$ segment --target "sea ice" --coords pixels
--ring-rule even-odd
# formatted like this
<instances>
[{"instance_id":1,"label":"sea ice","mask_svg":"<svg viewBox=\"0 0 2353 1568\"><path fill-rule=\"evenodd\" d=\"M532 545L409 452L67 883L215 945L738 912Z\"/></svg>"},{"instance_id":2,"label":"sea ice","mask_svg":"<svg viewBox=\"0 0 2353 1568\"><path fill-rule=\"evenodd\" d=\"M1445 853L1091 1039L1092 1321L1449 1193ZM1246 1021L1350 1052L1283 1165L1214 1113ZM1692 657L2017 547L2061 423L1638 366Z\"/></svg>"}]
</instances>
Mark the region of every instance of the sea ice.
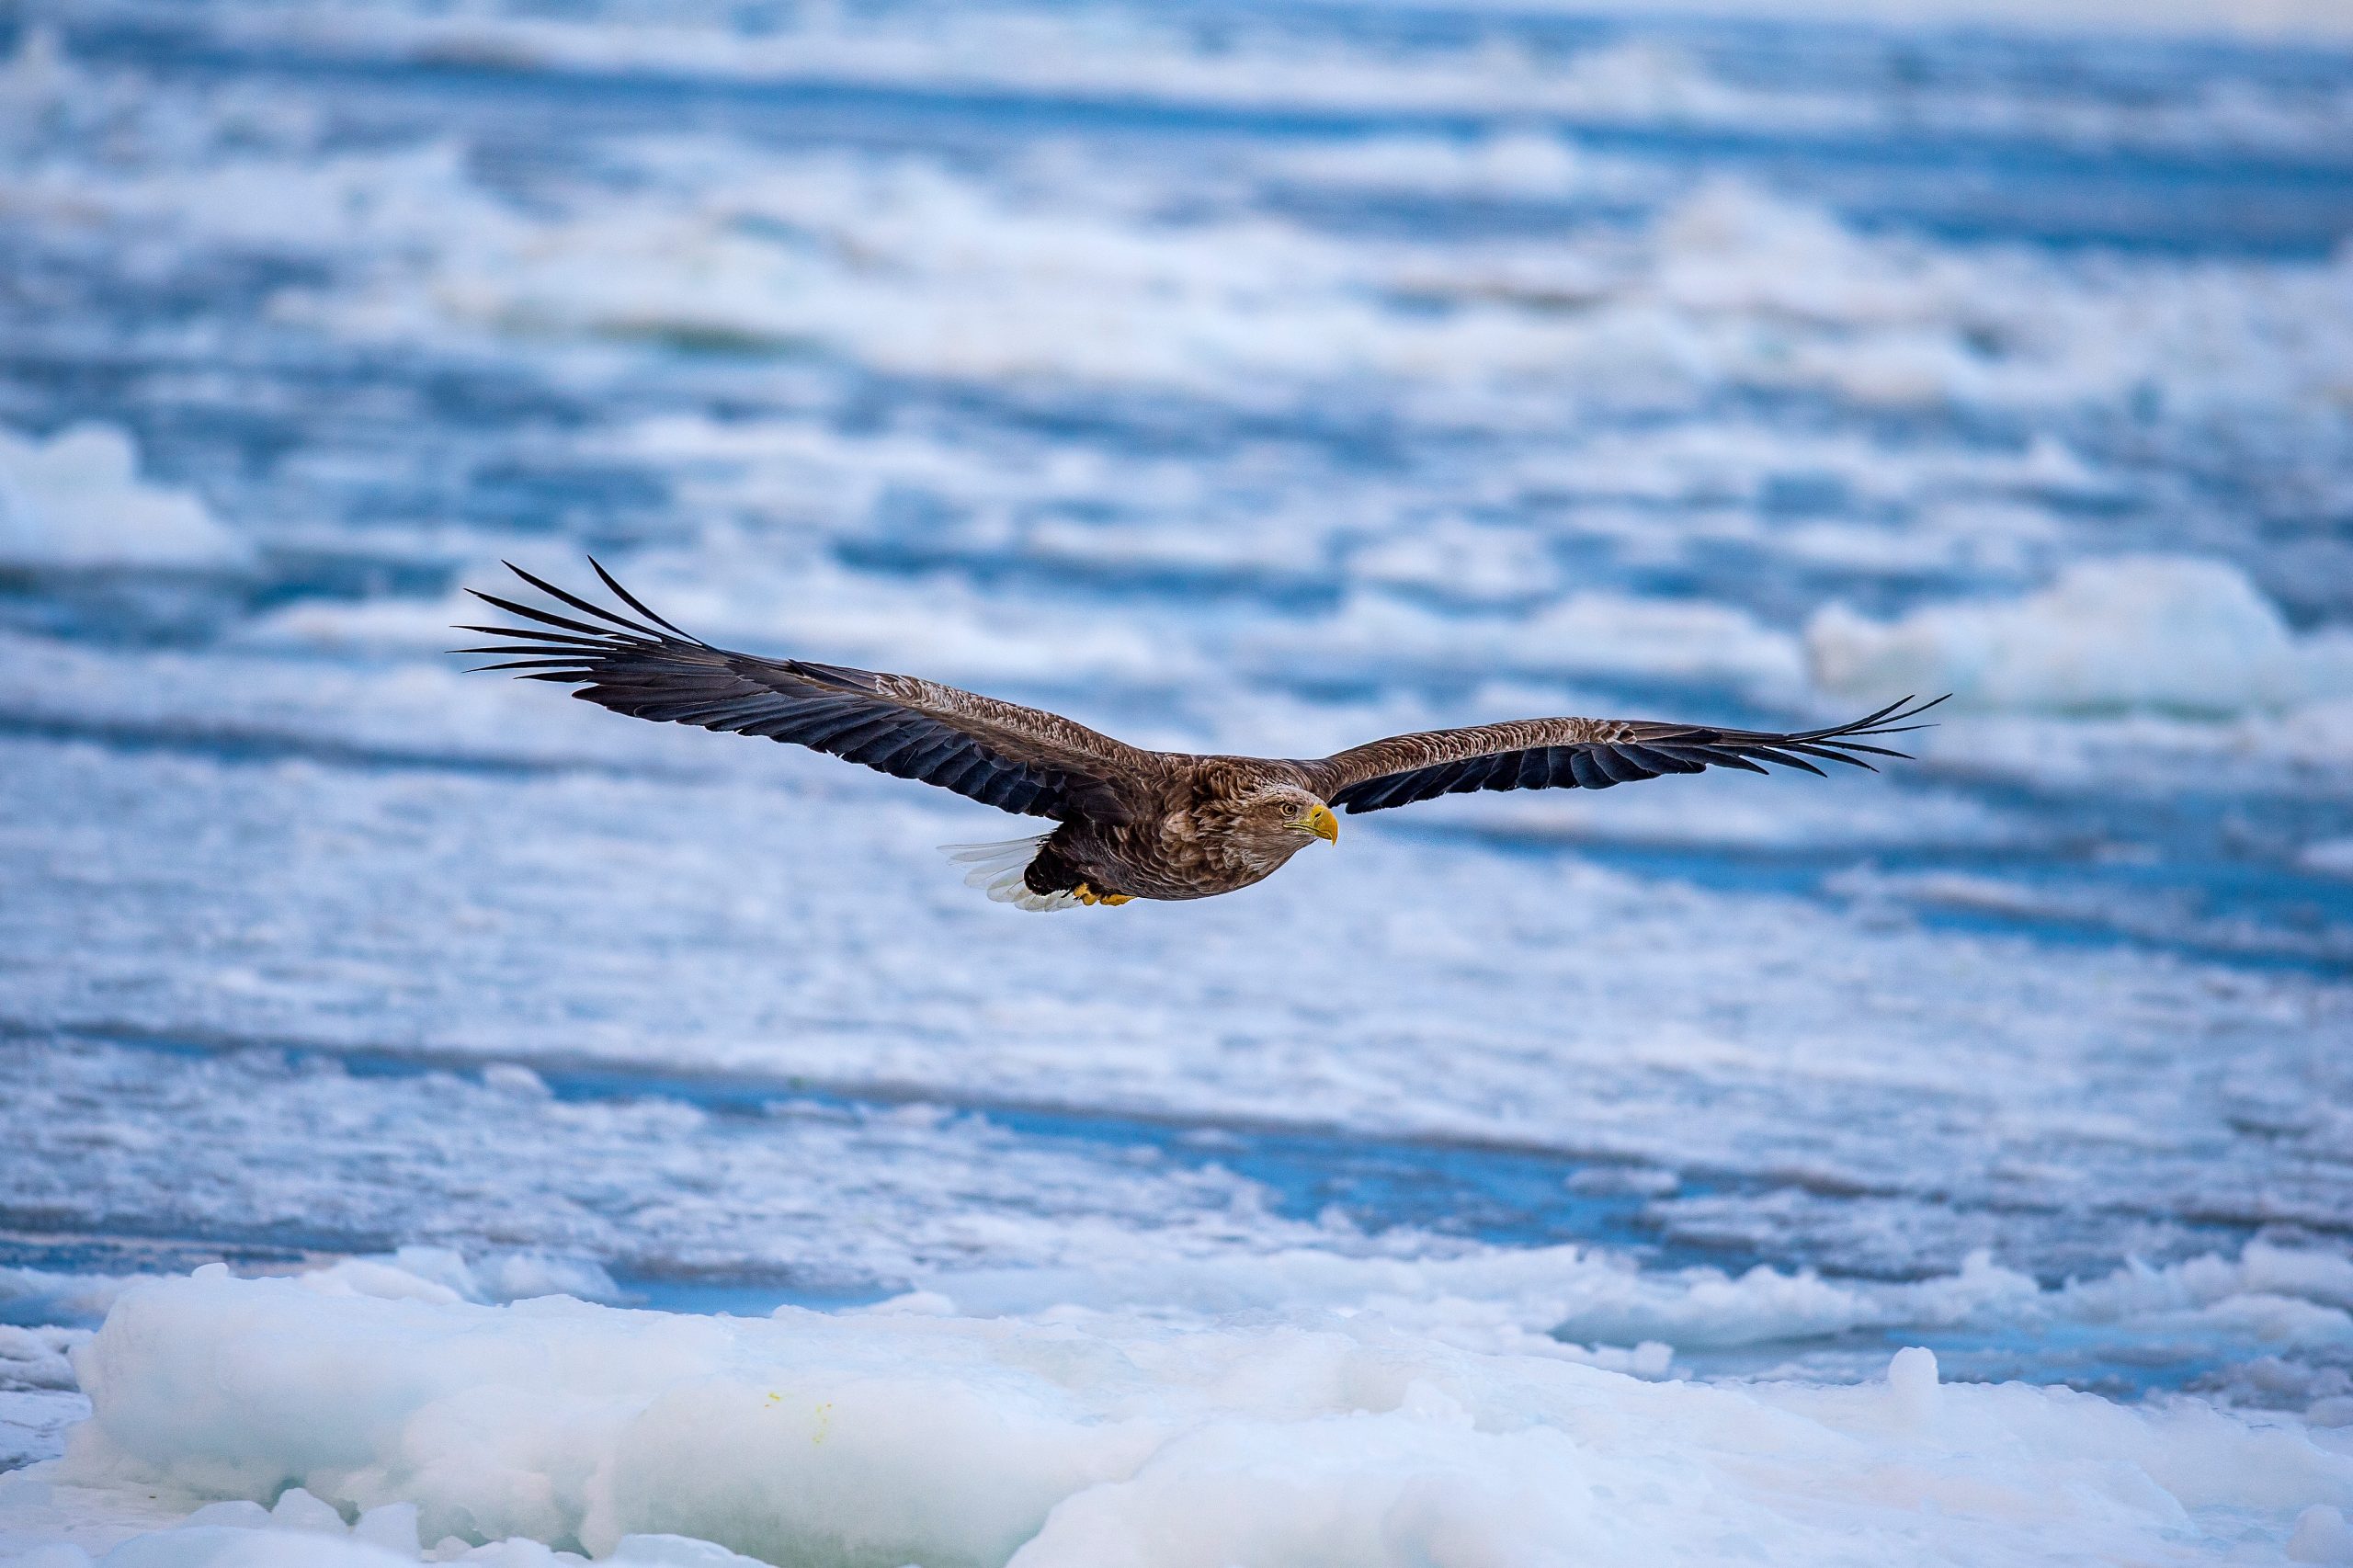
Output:
<instances>
[{"instance_id":1,"label":"sea ice","mask_svg":"<svg viewBox=\"0 0 2353 1568\"><path fill-rule=\"evenodd\" d=\"M540 1568L589 1543L627 1562L740 1565L674 1528L812 1562L1468 1562L2342 1560L2353 1381L2347 1013L2347 664L2348 67L2326 50L2114 37L2152 26L2329 25L2328 0L1904 0L1869 29L1483 9L1060 7L594 7L119 2L19 28L0 84L0 1404L1 1557L153 1564L449 1557ZM1432 724L1552 710L1794 724L1951 685L1967 699L1890 773L1457 801L1349 826L1346 847L1244 897L1035 929L959 888L928 846L1017 831L985 811L788 749L619 721L539 687L458 675L446 626L504 555L576 582L585 548L715 641L927 674L1063 710L1144 744L1307 754ZM776 1299L886 1301L747 1322L584 1305ZM2104 28L2093 43L1879 27L1927 15ZM132 1283L218 1255L299 1278Z\"/></svg>"},{"instance_id":2,"label":"sea ice","mask_svg":"<svg viewBox=\"0 0 2353 1568\"><path fill-rule=\"evenodd\" d=\"M2122 557L2072 564L2050 588L2020 599L1930 606L1893 623L1873 622L1836 606L1818 614L1808 630L1807 645L1814 678L1828 690L1850 696L1895 689L1953 693L1962 706L2056 712L2142 709L2211 716L2287 707L2353 689L2353 634L2338 631L2299 635L2241 571L2219 561L2159 557Z\"/></svg>"},{"instance_id":3,"label":"sea ice","mask_svg":"<svg viewBox=\"0 0 2353 1568\"><path fill-rule=\"evenodd\" d=\"M137 568L186 570L232 568L246 562L250 551L189 492L151 484L140 477L137 453L128 434L111 426L85 423L43 439L0 428L0 566L65 569Z\"/></svg>"},{"instance_id":4,"label":"sea ice","mask_svg":"<svg viewBox=\"0 0 2353 1568\"><path fill-rule=\"evenodd\" d=\"M551 1300L509 1307L324 1295L287 1280L234 1280L216 1272L136 1289L77 1359L96 1412L49 1480L54 1485L279 1500L271 1530L414 1502L420 1540L529 1540L630 1558L633 1534L690 1535L772 1562L1193 1568L1251 1561L1439 1564L1713 1562L1731 1552L1783 1562L1881 1563L1933 1552L1989 1565L2094 1558L2164 1561L2233 1545L2261 1562L2327 1537L2324 1508L2353 1507L2353 1460L2297 1429L2189 1403L2131 1407L2062 1390L1939 1383L1935 1357L1907 1348L1879 1382L1847 1388L1652 1382L1569 1362L1455 1350L1380 1321L1302 1314L1184 1330L1122 1317L979 1320L920 1313L688 1319ZM218 1534L151 1536L110 1562L246 1564Z\"/></svg>"}]
</instances>

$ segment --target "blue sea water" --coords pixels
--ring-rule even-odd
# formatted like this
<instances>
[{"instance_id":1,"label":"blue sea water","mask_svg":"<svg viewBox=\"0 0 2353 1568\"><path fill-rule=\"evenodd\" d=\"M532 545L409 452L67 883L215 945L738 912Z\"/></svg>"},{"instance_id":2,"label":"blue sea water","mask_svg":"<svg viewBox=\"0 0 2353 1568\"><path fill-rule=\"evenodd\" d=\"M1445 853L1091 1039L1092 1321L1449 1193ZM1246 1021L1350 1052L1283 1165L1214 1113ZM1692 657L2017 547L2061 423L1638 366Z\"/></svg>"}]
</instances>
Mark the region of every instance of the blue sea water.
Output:
<instances>
[{"instance_id":1,"label":"blue sea water","mask_svg":"<svg viewBox=\"0 0 2353 1568\"><path fill-rule=\"evenodd\" d=\"M387 3L30 7L0 42L0 1320L88 1323L116 1278L221 1257L259 1270L421 1244L597 1269L618 1296L688 1311L870 1301L918 1288L1006 1312L1101 1300L1204 1313L1290 1301L1303 1257L1467 1268L1574 1246L1640 1283L1638 1309L1495 1290L1495 1321L1591 1347L1667 1342L1683 1374L1846 1376L1931 1340L1954 1371L2317 1409L2353 1387L2353 1303L2262 1258L2346 1255L2353 1207L2353 53L2308 44L1388 6L453 7ZM1669 780L1618 792L1468 799L1346 822L1340 843L1233 900L1031 918L982 902L931 847L1029 827L825 759L591 713L549 687L460 675L464 586L500 591L503 557L577 585L593 551L665 613L719 642L916 673L1056 707L1142 744L1300 756L1424 725L1559 711L1795 724L1955 689L1918 762L1873 778ZM2228 1304L2286 1295L2336 1326L2265 1327ZM1792 1314L1777 1285L1818 1274L1847 1305ZM1972 1267L2029 1284L1953 1306Z\"/></svg>"}]
</instances>

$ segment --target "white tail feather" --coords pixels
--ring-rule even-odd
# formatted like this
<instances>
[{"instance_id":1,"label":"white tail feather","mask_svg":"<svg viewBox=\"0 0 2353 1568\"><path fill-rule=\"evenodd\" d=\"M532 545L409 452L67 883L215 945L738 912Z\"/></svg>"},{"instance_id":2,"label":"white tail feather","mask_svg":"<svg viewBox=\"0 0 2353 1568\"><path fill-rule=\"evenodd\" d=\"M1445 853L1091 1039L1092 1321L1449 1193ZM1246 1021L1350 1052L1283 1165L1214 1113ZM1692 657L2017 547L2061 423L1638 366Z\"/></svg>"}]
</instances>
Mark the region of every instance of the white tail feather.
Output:
<instances>
[{"instance_id":1,"label":"white tail feather","mask_svg":"<svg viewBox=\"0 0 2353 1568\"><path fill-rule=\"evenodd\" d=\"M968 867L964 879L967 885L984 890L991 900L1034 912L1051 912L1080 906L1080 901L1070 892L1040 894L1028 887L1024 879L1028 867L1051 832L993 843L939 846L951 860Z\"/></svg>"}]
</instances>

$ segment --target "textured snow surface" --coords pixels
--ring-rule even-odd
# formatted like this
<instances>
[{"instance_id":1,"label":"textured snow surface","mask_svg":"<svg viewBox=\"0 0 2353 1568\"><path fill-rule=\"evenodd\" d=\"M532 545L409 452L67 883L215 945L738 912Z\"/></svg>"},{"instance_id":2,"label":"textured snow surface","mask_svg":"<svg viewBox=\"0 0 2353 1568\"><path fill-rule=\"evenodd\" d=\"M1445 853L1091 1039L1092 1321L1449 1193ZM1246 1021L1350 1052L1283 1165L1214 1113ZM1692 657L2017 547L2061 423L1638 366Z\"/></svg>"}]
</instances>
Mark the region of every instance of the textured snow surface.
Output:
<instances>
[{"instance_id":1,"label":"textured snow surface","mask_svg":"<svg viewBox=\"0 0 2353 1568\"><path fill-rule=\"evenodd\" d=\"M850 6L104 0L0 21L0 1562L549 1562L592 1548L628 1563L1289 1562L2353 1561L2353 61L2307 5L1710 0L1606 14L1540 5ZM1240 896L1032 918L988 902L933 850L1042 827L789 748L627 722L449 655L506 559L578 585L592 550L668 616L723 643L921 674L1053 707L1142 744L1303 756L1409 729L1550 711L1796 726L1950 689L1915 763L1825 779L1733 775L1448 801L1365 817Z\"/></svg>"},{"instance_id":2,"label":"textured snow surface","mask_svg":"<svg viewBox=\"0 0 2353 1568\"><path fill-rule=\"evenodd\" d=\"M290 1281L236 1281L216 1274L134 1290L78 1359L96 1410L51 1481L222 1496L293 1499L325 1529L390 1534L379 1507L415 1503L414 1538L521 1536L611 1553L631 1534L694 1535L770 1562L1200 1565L1245 1562L1438 1563L1709 1561L1738 1547L1787 1561L1881 1562L1927 1551L1984 1563L2101 1557L2168 1562L2224 1542L2274 1560L2306 1508L2353 1505L2353 1459L2297 1428L2188 1405L2131 1409L2066 1391L1941 1384L1930 1352L1904 1349L1879 1380L1846 1388L1664 1384L1554 1361L1453 1351L1367 1316L1180 1331L1074 1311L1040 1324L892 1312L841 1317L784 1308L771 1320L677 1318L549 1299L505 1308L324 1295ZM107 1562L247 1562L207 1538L158 1536Z\"/></svg>"}]
</instances>

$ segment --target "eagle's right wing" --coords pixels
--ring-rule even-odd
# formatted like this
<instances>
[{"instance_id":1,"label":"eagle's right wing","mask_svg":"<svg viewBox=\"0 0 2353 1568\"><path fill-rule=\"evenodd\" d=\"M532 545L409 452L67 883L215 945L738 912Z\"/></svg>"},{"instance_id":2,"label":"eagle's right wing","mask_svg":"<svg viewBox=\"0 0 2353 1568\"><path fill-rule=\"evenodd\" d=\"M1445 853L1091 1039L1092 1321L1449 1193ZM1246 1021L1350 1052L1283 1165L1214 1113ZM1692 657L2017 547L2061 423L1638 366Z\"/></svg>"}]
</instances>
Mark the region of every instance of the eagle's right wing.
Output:
<instances>
[{"instance_id":1,"label":"eagle's right wing","mask_svg":"<svg viewBox=\"0 0 2353 1568\"><path fill-rule=\"evenodd\" d=\"M470 626L460 628L516 641L458 652L514 656L483 669L518 669L522 676L576 686L574 696L628 715L792 742L903 778L920 779L1010 812L1058 819L1123 816L1129 783L1149 769L1153 755L1056 715L914 677L791 659L772 659L720 649L684 632L644 606L592 559L601 580L643 623L590 603L507 563L524 582L603 624L594 624L481 592L474 595L499 609L545 627Z\"/></svg>"},{"instance_id":2,"label":"eagle's right wing","mask_svg":"<svg viewBox=\"0 0 2353 1568\"><path fill-rule=\"evenodd\" d=\"M1945 699L1913 705L1909 698L1849 723L1802 732L1776 733L1656 722L1562 718L1529 720L1388 737L1298 766L1326 802L1355 813L1391 808L1456 792L1553 788L1605 789L1619 783L1723 767L1762 773L1770 763L1820 774L1809 757L1870 768L1869 756L1905 757L1909 755L1865 740L1922 727L1910 722Z\"/></svg>"}]
</instances>

